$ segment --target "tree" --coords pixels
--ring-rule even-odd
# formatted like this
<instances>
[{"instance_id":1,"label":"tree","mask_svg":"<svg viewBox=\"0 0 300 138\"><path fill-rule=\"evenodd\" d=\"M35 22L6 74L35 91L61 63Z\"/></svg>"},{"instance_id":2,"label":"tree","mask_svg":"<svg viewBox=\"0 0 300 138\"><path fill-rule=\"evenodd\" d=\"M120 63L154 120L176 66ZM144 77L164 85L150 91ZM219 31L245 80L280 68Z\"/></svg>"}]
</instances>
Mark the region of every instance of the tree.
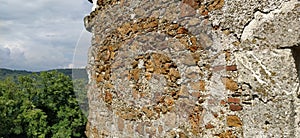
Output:
<instances>
[{"instance_id":1,"label":"tree","mask_svg":"<svg viewBox=\"0 0 300 138\"><path fill-rule=\"evenodd\" d=\"M86 118L77 103L75 93L74 93L72 80L67 76L61 73L54 71L50 72L40 72L42 73L28 76L21 76L16 83L10 78L0 82L0 137L85 137L84 130L85 130Z\"/></svg>"}]
</instances>

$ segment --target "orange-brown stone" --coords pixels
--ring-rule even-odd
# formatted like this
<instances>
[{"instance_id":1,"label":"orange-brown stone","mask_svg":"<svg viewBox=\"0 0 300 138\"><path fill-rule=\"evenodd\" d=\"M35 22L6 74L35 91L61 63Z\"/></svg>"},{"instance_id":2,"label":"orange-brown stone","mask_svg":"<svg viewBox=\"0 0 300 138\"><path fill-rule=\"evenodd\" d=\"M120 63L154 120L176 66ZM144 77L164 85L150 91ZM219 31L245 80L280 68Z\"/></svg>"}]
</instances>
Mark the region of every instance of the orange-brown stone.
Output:
<instances>
[{"instance_id":1,"label":"orange-brown stone","mask_svg":"<svg viewBox=\"0 0 300 138\"><path fill-rule=\"evenodd\" d=\"M127 23L123 24L123 26L116 29L120 32L120 34L124 35L128 34L131 30L131 26L130 23Z\"/></svg>"},{"instance_id":2,"label":"orange-brown stone","mask_svg":"<svg viewBox=\"0 0 300 138\"><path fill-rule=\"evenodd\" d=\"M203 16L207 16L208 15L208 11L206 7L203 5L201 5L199 9L198 9L200 14Z\"/></svg>"},{"instance_id":3,"label":"orange-brown stone","mask_svg":"<svg viewBox=\"0 0 300 138\"><path fill-rule=\"evenodd\" d=\"M102 82L104 79L103 75L99 74L100 75L97 75L96 81L98 82L96 83Z\"/></svg>"},{"instance_id":4,"label":"orange-brown stone","mask_svg":"<svg viewBox=\"0 0 300 138\"><path fill-rule=\"evenodd\" d=\"M231 52L229 51L225 51L225 60L228 61L230 60L231 56ZM224 30L226 31L222 31L225 32L230 32L228 31Z\"/></svg>"},{"instance_id":5,"label":"orange-brown stone","mask_svg":"<svg viewBox=\"0 0 300 138\"><path fill-rule=\"evenodd\" d=\"M220 103L223 107L224 106L226 105L226 102L223 100L221 100Z\"/></svg>"},{"instance_id":6,"label":"orange-brown stone","mask_svg":"<svg viewBox=\"0 0 300 138\"><path fill-rule=\"evenodd\" d=\"M237 70L237 66L236 65L232 65L230 66L226 66L226 71L236 71Z\"/></svg>"},{"instance_id":7,"label":"orange-brown stone","mask_svg":"<svg viewBox=\"0 0 300 138\"><path fill-rule=\"evenodd\" d=\"M113 95L108 91L106 91L105 94L105 99L104 99L106 103L111 104L112 103Z\"/></svg>"},{"instance_id":8,"label":"orange-brown stone","mask_svg":"<svg viewBox=\"0 0 300 138\"><path fill-rule=\"evenodd\" d=\"M239 111L243 109L241 105L237 104L230 104L230 107L229 107L231 111Z\"/></svg>"},{"instance_id":9,"label":"orange-brown stone","mask_svg":"<svg viewBox=\"0 0 300 138\"><path fill-rule=\"evenodd\" d=\"M205 91L205 81L204 80L200 80L199 84L200 82L200 89L201 91Z\"/></svg>"},{"instance_id":10,"label":"orange-brown stone","mask_svg":"<svg viewBox=\"0 0 300 138\"><path fill-rule=\"evenodd\" d=\"M143 28L145 29L154 28L158 26L158 20L153 19L151 22L144 24Z\"/></svg>"},{"instance_id":11,"label":"orange-brown stone","mask_svg":"<svg viewBox=\"0 0 300 138\"><path fill-rule=\"evenodd\" d=\"M227 100L228 103L236 103L236 104L240 103L240 98L229 97Z\"/></svg>"},{"instance_id":12,"label":"orange-brown stone","mask_svg":"<svg viewBox=\"0 0 300 138\"><path fill-rule=\"evenodd\" d=\"M200 126L201 118L200 114L191 114L189 117L189 121L191 125L192 129L192 133L195 134L199 133L200 131Z\"/></svg>"},{"instance_id":13,"label":"orange-brown stone","mask_svg":"<svg viewBox=\"0 0 300 138\"><path fill-rule=\"evenodd\" d=\"M180 27L177 31L178 34L187 34L188 32L188 30L183 27Z\"/></svg>"},{"instance_id":14,"label":"orange-brown stone","mask_svg":"<svg viewBox=\"0 0 300 138\"><path fill-rule=\"evenodd\" d=\"M166 105L171 106L174 104L174 99L172 97L169 97L165 98L165 101Z\"/></svg>"},{"instance_id":15,"label":"orange-brown stone","mask_svg":"<svg viewBox=\"0 0 300 138\"><path fill-rule=\"evenodd\" d=\"M214 126L210 123L206 124L205 127L207 129L211 129L215 127L216 126Z\"/></svg>"},{"instance_id":16,"label":"orange-brown stone","mask_svg":"<svg viewBox=\"0 0 300 138\"><path fill-rule=\"evenodd\" d=\"M148 109L147 107L143 107L142 110L146 115L148 118L152 117L154 115L153 111Z\"/></svg>"},{"instance_id":17,"label":"orange-brown stone","mask_svg":"<svg viewBox=\"0 0 300 138\"><path fill-rule=\"evenodd\" d=\"M179 132L179 137L182 138L188 138L185 133L181 132Z\"/></svg>"},{"instance_id":18,"label":"orange-brown stone","mask_svg":"<svg viewBox=\"0 0 300 138\"><path fill-rule=\"evenodd\" d=\"M229 115L228 117L227 115L226 121L228 126L231 127L241 127L242 125L242 123L239 117L235 115Z\"/></svg>"},{"instance_id":19,"label":"orange-brown stone","mask_svg":"<svg viewBox=\"0 0 300 138\"><path fill-rule=\"evenodd\" d=\"M174 81L172 82L177 81L175 80L180 78L180 75L179 70L178 72L175 68L171 68L169 74L171 77L171 81Z\"/></svg>"},{"instance_id":20,"label":"orange-brown stone","mask_svg":"<svg viewBox=\"0 0 300 138\"><path fill-rule=\"evenodd\" d=\"M137 81L139 80L140 74L140 69L134 69L131 71L131 75L132 75L134 80Z\"/></svg>"},{"instance_id":21,"label":"orange-brown stone","mask_svg":"<svg viewBox=\"0 0 300 138\"><path fill-rule=\"evenodd\" d=\"M225 84L226 89L233 91L236 91L238 89L238 85L235 81L230 78L224 78L222 79L223 83L224 84Z\"/></svg>"},{"instance_id":22,"label":"orange-brown stone","mask_svg":"<svg viewBox=\"0 0 300 138\"><path fill-rule=\"evenodd\" d=\"M145 74L145 78L149 81L152 77L152 73L146 72Z\"/></svg>"},{"instance_id":23,"label":"orange-brown stone","mask_svg":"<svg viewBox=\"0 0 300 138\"><path fill-rule=\"evenodd\" d=\"M225 2L223 1L225 0L214 0L214 2L206 8L210 11L220 9L222 8Z\"/></svg>"},{"instance_id":24,"label":"orange-brown stone","mask_svg":"<svg viewBox=\"0 0 300 138\"><path fill-rule=\"evenodd\" d=\"M200 1L192 0L183 0L182 2L190 6L195 9L198 8L199 2Z\"/></svg>"},{"instance_id":25,"label":"orange-brown stone","mask_svg":"<svg viewBox=\"0 0 300 138\"><path fill-rule=\"evenodd\" d=\"M219 138L235 138L237 137L233 135L231 131L226 131L224 132L223 132L217 136L219 136Z\"/></svg>"}]
</instances>

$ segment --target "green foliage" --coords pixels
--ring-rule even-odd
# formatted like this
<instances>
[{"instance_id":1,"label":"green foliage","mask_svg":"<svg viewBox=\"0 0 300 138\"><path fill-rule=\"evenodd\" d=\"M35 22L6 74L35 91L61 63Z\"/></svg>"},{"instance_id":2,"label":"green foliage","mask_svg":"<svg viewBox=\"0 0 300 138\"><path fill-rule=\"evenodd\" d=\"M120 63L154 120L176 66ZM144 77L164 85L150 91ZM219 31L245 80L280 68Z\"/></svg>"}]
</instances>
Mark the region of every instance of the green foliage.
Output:
<instances>
[{"instance_id":1,"label":"green foliage","mask_svg":"<svg viewBox=\"0 0 300 138\"><path fill-rule=\"evenodd\" d=\"M87 119L80 109L73 88L73 84L70 77L56 71L50 72L42 72L39 74L35 74L28 76L22 76L18 78L18 81L8 78L0 82L0 137L28 137L32 138L39 137L55 137L59 138L64 137L85 137L84 130L85 132L85 126Z\"/></svg>"},{"instance_id":2,"label":"green foliage","mask_svg":"<svg viewBox=\"0 0 300 138\"><path fill-rule=\"evenodd\" d=\"M87 116L88 114L88 105L87 92L86 94L87 90L87 86L86 88L88 81L87 79L76 79L74 80L73 81L74 91L77 98L78 103L83 113Z\"/></svg>"}]
</instances>

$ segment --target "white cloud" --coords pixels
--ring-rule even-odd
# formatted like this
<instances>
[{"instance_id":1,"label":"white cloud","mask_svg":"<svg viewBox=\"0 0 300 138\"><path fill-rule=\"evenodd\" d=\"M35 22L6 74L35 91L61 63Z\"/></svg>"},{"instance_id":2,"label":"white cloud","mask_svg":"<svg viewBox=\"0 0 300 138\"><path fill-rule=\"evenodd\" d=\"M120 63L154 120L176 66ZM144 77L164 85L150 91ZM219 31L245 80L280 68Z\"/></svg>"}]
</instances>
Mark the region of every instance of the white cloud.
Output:
<instances>
[{"instance_id":1,"label":"white cloud","mask_svg":"<svg viewBox=\"0 0 300 138\"><path fill-rule=\"evenodd\" d=\"M1 11L0 18L0 68L22 69L34 71L68 67L72 62L74 49L81 33L84 28L83 25L83 19L85 15L89 13L92 6L87 0L79 1L44 0L33 0L24 2L20 2L20 0L0 0L0 7ZM85 39L89 39L88 37L84 37Z\"/></svg>"}]
</instances>

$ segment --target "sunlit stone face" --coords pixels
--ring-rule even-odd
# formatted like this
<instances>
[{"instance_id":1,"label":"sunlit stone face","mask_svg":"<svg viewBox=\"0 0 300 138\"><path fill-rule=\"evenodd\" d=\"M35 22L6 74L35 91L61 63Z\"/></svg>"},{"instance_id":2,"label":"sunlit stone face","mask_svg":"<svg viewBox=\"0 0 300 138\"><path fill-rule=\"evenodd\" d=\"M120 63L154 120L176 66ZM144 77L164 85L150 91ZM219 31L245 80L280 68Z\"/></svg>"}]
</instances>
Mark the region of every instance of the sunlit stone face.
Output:
<instances>
[{"instance_id":1,"label":"sunlit stone face","mask_svg":"<svg viewBox=\"0 0 300 138\"><path fill-rule=\"evenodd\" d=\"M98 7L97 2L97 0L92 0L93 5L92 10L93 11Z\"/></svg>"}]
</instances>

